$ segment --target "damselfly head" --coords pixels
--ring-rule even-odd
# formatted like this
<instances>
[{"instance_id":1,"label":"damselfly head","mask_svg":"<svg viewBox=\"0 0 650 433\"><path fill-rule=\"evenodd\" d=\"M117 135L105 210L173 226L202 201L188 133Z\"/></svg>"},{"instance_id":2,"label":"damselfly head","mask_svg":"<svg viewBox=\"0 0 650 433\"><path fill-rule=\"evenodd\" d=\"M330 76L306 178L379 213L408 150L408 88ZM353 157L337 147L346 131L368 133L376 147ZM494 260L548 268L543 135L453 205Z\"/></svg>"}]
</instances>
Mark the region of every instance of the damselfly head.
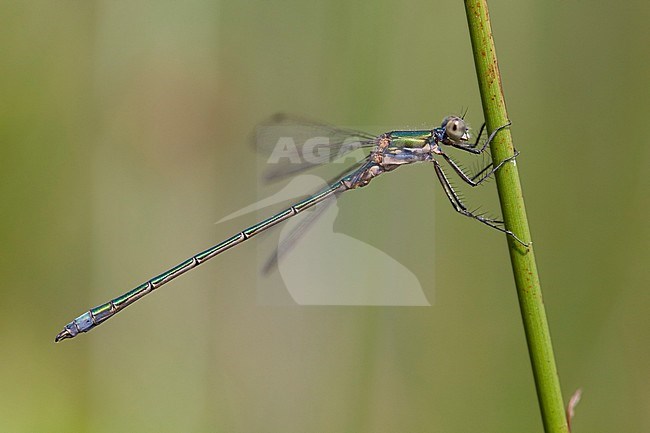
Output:
<instances>
[{"instance_id":1,"label":"damselfly head","mask_svg":"<svg viewBox=\"0 0 650 433\"><path fill-rule=\"evenodd\" d=\"M444 119L440 127L444 129L444 135L443 142L452 143L456 144L470 140L469 128L465 122L461 117L455 116L449 116Z\"/></svg>"}]
</instances>

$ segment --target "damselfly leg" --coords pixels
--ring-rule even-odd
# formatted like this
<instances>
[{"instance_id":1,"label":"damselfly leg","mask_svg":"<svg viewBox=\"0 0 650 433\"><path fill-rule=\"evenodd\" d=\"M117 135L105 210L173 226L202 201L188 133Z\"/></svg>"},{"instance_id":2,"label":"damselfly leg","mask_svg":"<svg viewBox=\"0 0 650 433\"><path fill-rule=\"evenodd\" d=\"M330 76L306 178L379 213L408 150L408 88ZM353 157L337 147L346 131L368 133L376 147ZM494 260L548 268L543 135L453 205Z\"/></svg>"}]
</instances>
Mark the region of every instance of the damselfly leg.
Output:
<instances>
[{"instance_id":1,"label":"damselfly leg","mask_svg":"<svg viewBox=\"0 0 650 433\"><path fill-rule=\"evenodd\" d=\"M477 147L481 136L486 126L484 122L480 129L479 134L475 142L471 144L457 143L449 142L451 143L445 143L450 145L455 148L475 154L479 154L483 153L495 137L499 131L510 126L512 122L508 121L507 123L496 128L488 137L488 138L478 150Z\"/></svg>"},{"instance_id":2,"label":"damselfly leg","mask_svg":"<svg viewBox=\"0 0 650 433\"><path fill-rule=\"evenodd\" d=\"M450 183L440 164L434 160L433 162L436 174L442 186L444 191L453 207L458 213L474 219L484 224L510 236L519 243L525 247L529 247L530 245L519 238L511 231L499 225L499 224L503 224L503 221L491 219L475 213L469 210L464 204ZM496 169L498 169L502 164L499 164ZM494 169L491 173L495 171Z\"/></svg>"},{"instance_id":3,"label":"damselfly leg","mask_svg":"<svg viewBox=\"0 0 650 433\"><path fill-rule=\"evenodd\" d=\"M441 153L442 156L459 176L465 182L473 187L478 186L488 179L505 164L516 159L520 152L516 151L513 155L505 159L500 162L486 174L483 174L494 164L490 163L476 174L472 175L467 175L464 171L450 156L445 153Z\"/></svg>"}]
</instances>

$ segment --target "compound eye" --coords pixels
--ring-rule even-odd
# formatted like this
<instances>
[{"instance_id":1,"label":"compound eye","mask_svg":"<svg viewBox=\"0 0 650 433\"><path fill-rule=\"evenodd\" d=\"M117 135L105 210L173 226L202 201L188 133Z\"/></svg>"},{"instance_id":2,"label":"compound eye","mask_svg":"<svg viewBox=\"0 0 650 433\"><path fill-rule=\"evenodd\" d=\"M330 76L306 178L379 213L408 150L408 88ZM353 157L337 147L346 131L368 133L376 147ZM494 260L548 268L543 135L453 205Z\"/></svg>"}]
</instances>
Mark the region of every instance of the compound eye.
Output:
<instances>
[{"instance_id":1,"label":"compound eye","mask_svg":"<svg viewBox=\"0 0 650 433\"><path fill-rule=\"evenodd\" d=\"M457 142L461 141L466 137L467 127L463 119L456 117L451 117L447 119L446 118L445 133L452 141Z\"/></svg>"}]
</instances>

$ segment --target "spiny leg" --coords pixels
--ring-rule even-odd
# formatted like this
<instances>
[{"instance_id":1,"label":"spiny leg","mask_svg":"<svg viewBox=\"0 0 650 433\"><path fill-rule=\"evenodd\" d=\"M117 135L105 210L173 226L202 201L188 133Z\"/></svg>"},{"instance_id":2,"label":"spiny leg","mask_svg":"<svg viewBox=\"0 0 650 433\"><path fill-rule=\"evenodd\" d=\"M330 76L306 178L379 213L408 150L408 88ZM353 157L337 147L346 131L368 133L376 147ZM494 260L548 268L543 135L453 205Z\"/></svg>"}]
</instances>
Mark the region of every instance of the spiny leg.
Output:
<instances>
[{"instance_id":1,"label":"spiny leg","mask_svg":"<svg viewBox=\"0 0 650 433\"><path fill-rule=\"evenodd\" d=\"M488 170L494 165L492 164L494 163L490 162L484 166L482 169L472 176L471 178L473 181L479 178Z\"/></svg>"},{"instance_id":2,"label":"spiny leg","mask_svg":"<svg viewBox=\"0 0 650 433\"><path fill-rule=\"evenodd\" d=\"M487 173L482 175L490 166L493 166L493 162L489 164L475 175L471 176L466 174L463 170L451 157L444 153L441 153L441 155L449 164L452 168L461 178L464 181L473 187L478 186L490 177L502 166L506 163L514 160L519 155L519 151L515 151L514 155L505 159L498 164ZM479 181L475 181L478 177Z\"/></svg>"},{"instance_id":3,"label":"spiny leg","mask_svg":"<svg viewBox=\"0 0 650 433\"><path fill-rule=\"evenodd\" d=\"M484 122L481 127L475 141L468 146L474 148L476 148L477 147L484 132L486 127L486 123Z\"/></svg>"},{"instance_id":4,"label":"spiny leg","mask_svg":"<svg viewBox=\"0 0 650 433\"><path fill-rule=\"evenodd\" d=\"M466 206L462 202L454 190L440 165L437 161L433 160L435 170L438 178L450 202L456 211L461 214L477 220L482 223L510 236L525 247L529 247L529 244L524 242L511 231L499 226L502 221L494 220L475 214L468 210Z\"/></svg>"},{"instance_id":5,"label":"spiny leg","mask_svg":"<svg viewBox=\"0 0 650 433\"><path fill-rule=\"evenodd\" d=\"M480 149L476 149L477 144L478 146L478 141L485 127L485 123L481 128L476 143L468 145L457 144L451 143L450 145L456 148L475 154L480 154L484 152L499 131L510 126L512 122L508 121L506 124L502 125L497 128L489 135L487 140Z\"/></svg>"}]
</instances>

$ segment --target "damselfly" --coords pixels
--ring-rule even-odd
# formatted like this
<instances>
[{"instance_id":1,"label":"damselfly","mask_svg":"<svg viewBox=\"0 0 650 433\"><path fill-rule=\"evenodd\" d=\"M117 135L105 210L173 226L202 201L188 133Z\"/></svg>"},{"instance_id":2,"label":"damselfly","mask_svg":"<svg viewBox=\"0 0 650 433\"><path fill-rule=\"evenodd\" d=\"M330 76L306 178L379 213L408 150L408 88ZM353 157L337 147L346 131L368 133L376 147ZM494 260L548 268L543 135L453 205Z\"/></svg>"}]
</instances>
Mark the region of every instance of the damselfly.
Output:
<instances>
[{"instance_id":1,"label":"damselfly","mask_svg":"<svg viewBox=\"0 0 650 433\"><path fill-rule=\"evenodd\" d=\"M431 163L447 197L456 211L506 234L524 246L529 245L503 226L503 221L487 218L468 209L450 183L438 159L443 159L463 181L472 186L480 185L506 163L514 160L517 153L494 166L491 162L476 174L467 174L456 161L442 149L447 146L477 155L482 154L499 131L510 124L503 125L493 131L481 146L480 141L485 129L485 123L481 128L475 141L471 144L469 128L462 117L450 116L443 120L441 126L430 130L402 130L387 132L377 136L358 131L338 128L322 124L310 124L320 135L327 134L331 139L329 146L339 150L339 155L357 148L371 149L369 154L349 169L337 180L317 193L262 221L234 235L214 246L189 258L178 265L147 281L128 292L110 301L91 309L70 322L55 338L56 342L87 332L133 303L177 277L214 257L287 219L318 205L323 207L325 202L345 192L366 186L376 177L404 165L424 162ZM325 158L297 165L291 170L297 172L322 162L327 162ZM356 137L356 146L344 147L348 137ZM275 117L273 123L284 123L287 118Z\"/></svg>"}]
</instances>

